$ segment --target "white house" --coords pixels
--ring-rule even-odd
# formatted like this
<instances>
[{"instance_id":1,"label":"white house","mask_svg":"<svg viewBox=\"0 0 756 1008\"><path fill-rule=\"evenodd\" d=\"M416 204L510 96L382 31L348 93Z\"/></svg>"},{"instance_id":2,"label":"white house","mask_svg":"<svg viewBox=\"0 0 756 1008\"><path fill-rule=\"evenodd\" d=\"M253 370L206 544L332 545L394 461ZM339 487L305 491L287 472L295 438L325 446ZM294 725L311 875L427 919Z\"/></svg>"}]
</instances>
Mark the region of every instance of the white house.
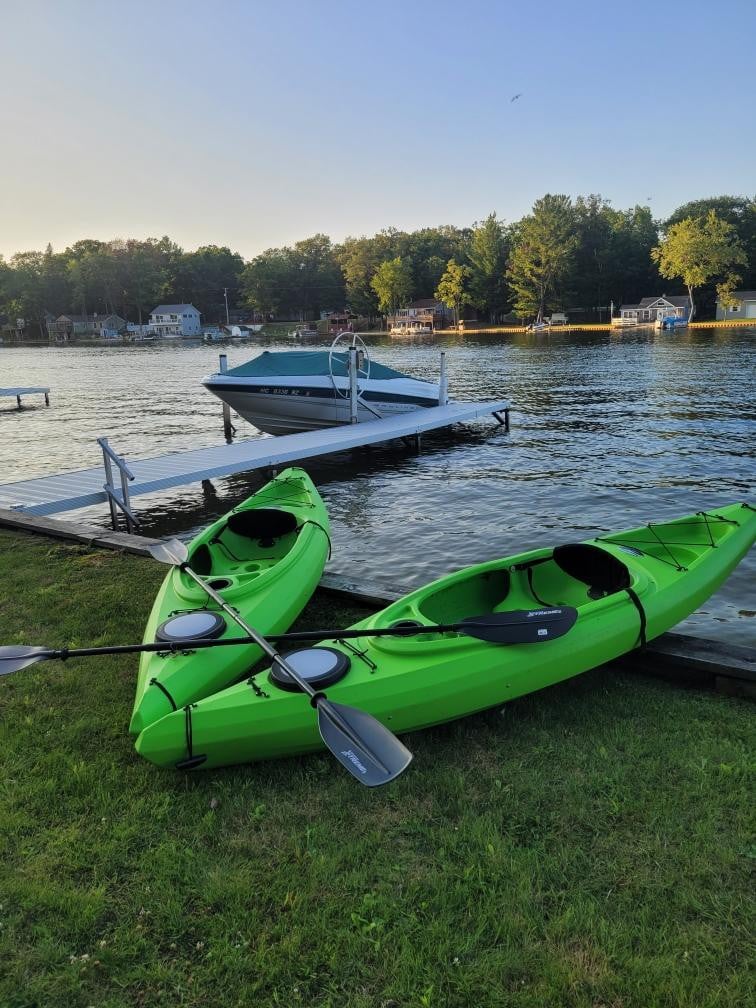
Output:
<instances>
[{"instance_id":1,"label":"white house","mask_svg":"<svg viewBox=\"0 0 756 1008\"><path fill-rule=\"evenodd\" d=\"M737 290L733 292L733 296L738 299L738 305L724 309L717 300L716 316L717 320L756 319L756 290Z\"/></svg>"},{"instance_id":2,"label":"white house","mask_svg":"<svg viewBox=\"0 0 756 1008\"><path fill-rule=\"evenodd\" d=\"M192 304L164 304L156 307L150 314L150 330L157 336L166 337L201 336L202 332L200 320L200 313Z\"/></svg>"},{"instance_id":3,"label":"white house","mask_svg":"<svg viewBox=\"0 0 756 1008\"><path fill-rule=\"evenodd\" d=\"M690 299L686 296L668 296L664 295L660 297L645 297L637 305L625 304L620 306L619 318L634 321L641 324L653 323L666 317L675 317L688 319L690 314Z\"/></svg>"}]
</instances>

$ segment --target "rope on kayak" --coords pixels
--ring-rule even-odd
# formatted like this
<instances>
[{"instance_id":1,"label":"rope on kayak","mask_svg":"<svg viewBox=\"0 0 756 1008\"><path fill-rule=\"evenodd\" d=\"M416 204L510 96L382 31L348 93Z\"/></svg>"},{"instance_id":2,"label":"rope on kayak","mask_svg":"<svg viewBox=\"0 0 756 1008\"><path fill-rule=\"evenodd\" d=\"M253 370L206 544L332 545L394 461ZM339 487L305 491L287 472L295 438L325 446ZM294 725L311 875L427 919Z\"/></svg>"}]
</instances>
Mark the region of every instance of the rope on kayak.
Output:
<instances>
[{"instance_id":1,"label":"rope on kayak","mask_svg":"<svg viewBox=\"0 0 756 1008\"><path fill-rule=\"evenodd\" d=\"M168 700L172 706L173 711L179 710L172 696L165 686L156 678L153 677L150 681L150 684L158 687Z\"/></svg>"},{"instance_id":2,"label":"rope on kayak","mask_svg":"<svg viewBox=\"0 0 756 1008\"><path fill-rule=\"evenodd\" d=\"M647 643L646 632L647 620L644 608L637 593L633 589L628 587L625 591L638 612L640 620L639 641L640 647L645 647Z\"/></svg>"},{"instance_id":3,"label":"rope on kayak","mask_svg":"<svg viewBox=\"0 0 756 1008\"><path fill-rule=\"evenodd\" d=\"M667 527L667 523L648 523L646 527L653 536L653 539L614 539L607 537L599 537L597 541L607 542L621 547L626 546L636 547L640 544L661 546L668 555L670 559L639 549L640 554L651 557L669 565L679 572L687 572L688 568L680 564L671 547L676 546L683 546L716 548L717 544L714 539L710 523L719 522L731 525L740 526L737 521L715 514L702 511L695 514L702 520L685 522L673 522L676 527L684 527L705 528L709 542L698 541L694 542L680 541L672 543L666 543L655 529Z\"/></svg>"},{"instance_id":4,"label":"rope on kayak","mask_svg":"<svg viewBox=\"0 0 756 1008\"><path fill-rule=\"evenodd\" d=\"M523 562L513 565L510 569L517 572L524 571L526 572L529 589L531 594L540 605L546 608L550 608L553 604L542 599L535 590L532 571L534 567L548 562L553 560L553 553L546 556Z\"/></svg>"},{"instance_id":5,"label":"rope on kayak","mask_svg":"<svg viewBox=\"0 0 756 1008\"><path fill-rule=\"evenodd\" d=\"M552 606L552 603L545 601L536 593L533 581L533 574L532 565L527 566L527 575L528 585L531 593L538 603L547 609Z\"/></svg>"},{"instance_id":6,"label":"rope on kayak","mask_svg":"<svg viewBox=\"0 0 756 1008\"><path fill-rule=\"evenodd\" d=\"M313 519L307 519L298 526L296 530L298 532L306 525L311 524L322 530L326 537L328 544L328 560L330 561L332 554L332 541L329 533L323 525Z\"/></svg>"}]
</instances>

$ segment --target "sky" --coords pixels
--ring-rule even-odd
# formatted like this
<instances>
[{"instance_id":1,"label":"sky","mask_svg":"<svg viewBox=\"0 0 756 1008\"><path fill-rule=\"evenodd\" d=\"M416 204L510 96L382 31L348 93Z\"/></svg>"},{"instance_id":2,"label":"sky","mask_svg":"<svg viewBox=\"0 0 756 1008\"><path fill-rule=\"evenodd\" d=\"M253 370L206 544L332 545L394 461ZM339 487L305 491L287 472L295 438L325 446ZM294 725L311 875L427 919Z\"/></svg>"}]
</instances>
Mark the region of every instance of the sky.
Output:
<instances>
[{"instance_id":1,"label":"sky","mask_svg":"<svg viewBox=\"0 0 756 1008\"><path fill-rule=\"evenodd\" d=\"M660 219L688 200L722 193L753 196L756 191L756 2L752 0L657 0L653 2L426 0L311 0L0 0L0 255L53 245L56 251L82 238L170 237L187 250L208 244L228 245L246 258L322 231L337 241L391 227L407 230L442 224L468 226L494 211L506 221L517 220L545 193L601 194L619 208L647 203Z\"/></svg>"}]
</instances>

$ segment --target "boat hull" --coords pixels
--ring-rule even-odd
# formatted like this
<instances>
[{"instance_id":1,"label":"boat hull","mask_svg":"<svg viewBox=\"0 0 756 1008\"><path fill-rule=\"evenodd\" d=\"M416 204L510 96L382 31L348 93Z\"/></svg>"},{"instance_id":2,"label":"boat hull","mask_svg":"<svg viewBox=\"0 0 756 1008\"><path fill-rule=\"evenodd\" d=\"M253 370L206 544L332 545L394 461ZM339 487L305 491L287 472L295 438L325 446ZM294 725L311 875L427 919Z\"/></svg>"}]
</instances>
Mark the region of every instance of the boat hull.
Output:
<instances>
[{"instance_id":1,"label":"boat hull","mask_svg":"<svg viewBox=\"0 0 756 1008\"><path fill-rule=\"evenodd\" d=\"M329 523L325 506L305 471L289 467L236 508L203 531L189 545L190 560L230 606L264 635L286 631L303 609L320 580L329 550ZM172 711L208 696L234 682L263 655L255 645L174 653L142 654L130 730L136 736L148 725ZM220 611L197 584L179 569L172 569L166 577L158 593L145 629L144 642L155 642L158 629L173 614L201 611ZM235 534L226 524L233 515L248 515L258 510L293 516L289 523L297 528L274 538L253 539ZM228 618L221 639L240 636L243 632ZM203 570L195 559L203 554Z\"/></svg>"},{"instance_id":2,"label":"boat hull","mask_svg":"<svg viewBox=\"0 0 756 1008\"><path fill-rule=\"evenodd\" d=\"M561 571L550 551L543 549L474 566L425 586L356 626L369 630L408 620L430 625L485 613L550 605L572 605L578 610L578 622L567 635L544 643L506 646L485 643L457 633L434 633L413 637L370 637L350 642L364 654L360 655L336 639L322 643L344 653L352 661L348 674L325 691L332 700L364 709L396 732L409 731L455 719L555 684L620 656L641 643L641 615L626 589L591 598L585 583ZM689 615L715 591L749 549L756 536L756 512L746 505L733 505L716 512L717 518L693 516L665 523L591 540L587 543L627 571L628 583L643 608L646 640L651 640ZM198 703L190 712L194 754L203 756L204 768L308 752L322 748L315 719L305 697L277 689L265 672ZM187 757L185 713L171 714L144 731L135 744L140 754L159 766L174 767Z\"/></svg>"},{"instance_id":3,"label":"boat hull","mask_svg":"<svg viewBox=\"0 0 756 1008\"><path fill-rule=\"evenodd\" d=\"M329 378L293 377L285 381L269 380L224 379L221 375L205 380L205 387L261 431L276 435L302 432L351 423L348 383L338 378L335 386ZM439 405L438 385L409 379L386 382L361 381L356 420L364 422Z\"/></svg>"}]
</instances>

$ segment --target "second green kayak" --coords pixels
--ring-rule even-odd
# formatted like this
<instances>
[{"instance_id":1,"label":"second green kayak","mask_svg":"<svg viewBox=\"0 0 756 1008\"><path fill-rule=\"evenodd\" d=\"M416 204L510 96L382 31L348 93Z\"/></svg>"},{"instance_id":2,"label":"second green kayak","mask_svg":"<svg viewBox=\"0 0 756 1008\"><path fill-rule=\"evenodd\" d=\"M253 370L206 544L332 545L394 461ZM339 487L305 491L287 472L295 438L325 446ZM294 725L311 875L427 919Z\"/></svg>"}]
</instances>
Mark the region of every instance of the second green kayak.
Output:
<instances>
[{"instance_id":1,"label":"second green kayak","mask_svg":"<svg viewBox=\"0 0 756 1008\"><path fill-rule=\"evenodd\" d=\"M455 719L549 686L615 658L663 633L695 611L724 581L756 539L756 510L743 503L551 549L541 549L487 562L447 576L412 593L357 625L369 632L363 640L341 641L337 637L287 655L299 672L333 701L366 710L395 732L404 732ZM137 752L157 765L211 767L300 753L323 748L311 704L280 671L264 672L147 726L136 741ZM456 632L429 632L415 636L370 636L370 630L455 623L466 618L513 612L533 621L535 643L493 644ZM576 620L571 629L551 638L550 622L565 606Z\"/></svg>"},{"instance_id":2,"label":"second green kayak","mask_svg":"<svg viewBox=\"0 0 756 1008\"><path fill-rule=\"evenodd\" d=\"M319 582L329 552L330 532L326 508L308 475L301 469L289 467L247 500L203 531L189 544L189 564L249 623L265 635L285 631L299 615ZM250 645L173 653L163 652L142 654L130 731L134 735L164 716L236 682L262 655L260 648ZM171 570L158 592L144 635L145 642L242 636L242 631L219 609L196 583L178 569Z\"/></svg>"}]
</instances>

